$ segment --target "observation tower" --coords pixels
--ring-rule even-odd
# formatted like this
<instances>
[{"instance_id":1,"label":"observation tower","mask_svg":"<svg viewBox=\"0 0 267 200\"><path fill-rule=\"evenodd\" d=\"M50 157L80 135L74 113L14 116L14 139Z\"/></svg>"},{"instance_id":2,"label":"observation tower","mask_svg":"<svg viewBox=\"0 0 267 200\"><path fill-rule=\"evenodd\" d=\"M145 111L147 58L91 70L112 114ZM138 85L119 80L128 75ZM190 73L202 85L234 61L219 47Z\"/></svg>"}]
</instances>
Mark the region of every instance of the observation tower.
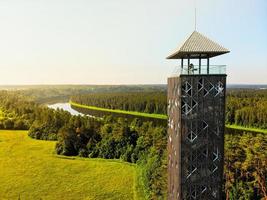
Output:
<instances>
[{"instance_id":1,"label":"observation tower","mask_svg":"<svg viewBox=\"0 0 267 200\"><path fill-rule=\"evenodd\" d=\"M225 107L226 71L226 65L210 65L210 59L230 52L225 48L196 31L194 31L186 41L166 59L179 59L181 63L176 72L172 76L168 78L168 200L222 200L223 171L224 145ZM193 65L191 62L198 63Z\"/></svg>"}]
</instances>

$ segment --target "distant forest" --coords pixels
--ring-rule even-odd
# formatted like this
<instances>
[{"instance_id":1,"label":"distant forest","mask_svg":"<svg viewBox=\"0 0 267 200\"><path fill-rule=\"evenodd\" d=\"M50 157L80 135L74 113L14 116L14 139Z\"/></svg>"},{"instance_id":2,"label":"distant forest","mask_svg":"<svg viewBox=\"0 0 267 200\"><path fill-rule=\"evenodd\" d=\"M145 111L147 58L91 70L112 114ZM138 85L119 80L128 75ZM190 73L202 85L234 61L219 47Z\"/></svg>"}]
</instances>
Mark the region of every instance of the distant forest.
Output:
<instances>
[{"instance_id":1,"label":"distant forest","mask_svg":"<svg viewBox=\"0 0 267 200\"><path fill-rule=\"evenodd\" d=\"M31 99L38 103L47 104L52 103L67 102L71 96L76 95L92 93L106 93L115 92L119 93L136 92L166 91L166 85L31 85L27 85L25 86L0 86L0 90L15 91L26 96L31 97Z\"/></svg>"},{"instance_id":2,"label":"distant forest","mask_svg":"<svg viewBox=\"0 0 267 200\"><path fill-rule=\"evenodd\" d=\"M230 90L227 94L226 118L226 123L233 124L250 127L254 127L266 129L267 127L267 90L265 89L263 90Z\"/></svg>"},{"instance_id":3,"label":"distant forest","mask_svg":"<svg viewBox=\"0 0 267 200\"><path fill-rule=\"evenodd\" d=\"M71 97L71 101L81 104L105 108L150 113L163 114L167 114L167 97L166 92L162 91L154 92L144 92L136 92L94 93L75 95ZM251 89L247 90L239 89L229 89L227 93L226 118L226 123L231 124L235 124L243 126L262 128L264 129L267 128L267 90L257 90Z\"/></svg>"},{"instance_id":4,"label":"distant forest","mask_svg":"<svg viewBox=\"0 0 267 200\"><path fill-rule=\"evenodd\" d=\"M120 93L116 92L110 93L96 93L84 94L71 97L71 101L81 104L111 109L117 109L121 110L134 111L148 113L163 114L167 114L166 107L167 101L166 96L166 92L158 91L156 92L134 92Z\"/></svg>"}]
</instances>

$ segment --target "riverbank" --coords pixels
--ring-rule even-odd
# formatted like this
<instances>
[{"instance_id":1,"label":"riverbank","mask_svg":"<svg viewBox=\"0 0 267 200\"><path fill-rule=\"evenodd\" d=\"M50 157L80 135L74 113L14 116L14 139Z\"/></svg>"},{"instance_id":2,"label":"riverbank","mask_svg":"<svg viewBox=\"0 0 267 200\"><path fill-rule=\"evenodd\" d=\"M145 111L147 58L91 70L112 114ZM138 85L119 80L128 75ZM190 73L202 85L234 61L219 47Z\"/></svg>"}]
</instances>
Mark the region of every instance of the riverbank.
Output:
<instances>
[{"instance_id":1,"label":"riverbank","mask_svg":"<svg viewBox=\"0 0 267 200\"><path fill-rule=\"evenodd\" d=\"M225 127L228 128L237 130L246 131L261 133L263 133L267 134L267 129L254 128L241 126L233 124L234 125L226 124Z\"/></svg>"},{"instance_id":2,"label":"riverbank","mask_svg":"<svg viewBox=\"0 0 267 200\"><path fill-rule=\"evenodd\" d=\"M167 121L167 116L162 114L153 114L137 112L133 111L129 111L114 109L108 109L94 106L90 106L81 104L75 102L69 101L69 104L76 107L83 108L91 110L106 112L116 113L118 114L122 114L131 115L139 117L145 117L159 119L166 119Z\"/></svg>"},{"instance_id":3,"label":"riverbank","mask_svg":"<svg viewBox=\"0 0 267 200\"><path fill-rule=\"evenodd\" d=\"M158 114L140 113L142 112L126 111L122 110L101 108L101 107L90 106L79 104L75 102L69 101L69 106L61 105L60 104L60 108L62 108L76 115L81 114L81 113L71 108L71 105L76 107L86 109L98 111L108 112L120 114L124 114L131 115L139 117L145 117L158 119L167 120L167 115ZM246 127L238 125L233 125L235 124L229 125L231 124L226 124L225 127L228 128L236 130L245 131L247 131L259 133L263 133L267 134L267 129L263 129L250 127ZM58 106L58 105L56 106L51 106L55 108Z\"/></svg>"}]
</instances>

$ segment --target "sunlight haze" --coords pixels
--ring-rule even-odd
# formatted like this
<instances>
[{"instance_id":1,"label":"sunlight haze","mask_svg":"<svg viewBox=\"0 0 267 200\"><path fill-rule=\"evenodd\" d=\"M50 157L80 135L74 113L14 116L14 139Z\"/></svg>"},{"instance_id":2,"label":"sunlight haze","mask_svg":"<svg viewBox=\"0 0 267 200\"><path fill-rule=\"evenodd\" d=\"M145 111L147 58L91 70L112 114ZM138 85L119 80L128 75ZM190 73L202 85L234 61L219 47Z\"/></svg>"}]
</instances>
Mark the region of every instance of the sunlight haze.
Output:
<instances>
[{"instance_id":1,"label":"sunlight haze","mask_svg":"<svg viewBox=\"0 0 267 200\"><path fill-rule=\"evenodd\" d=\"M127 0L101 0L97 1L87 0L74 1L70 0L34 0L16 1L0 1L0 75L0 85L15 84L165 84L168 77L173 71L178 62L164 59L194 31L194 0L137 0L133 1ZM211 64L227 64L228 83L247 83L266 84L267 70L267 0L223 0L219 1L209 0L197 0L197 30L230 50L231 53L211 59Z\"/></svg>"}]
</instances>

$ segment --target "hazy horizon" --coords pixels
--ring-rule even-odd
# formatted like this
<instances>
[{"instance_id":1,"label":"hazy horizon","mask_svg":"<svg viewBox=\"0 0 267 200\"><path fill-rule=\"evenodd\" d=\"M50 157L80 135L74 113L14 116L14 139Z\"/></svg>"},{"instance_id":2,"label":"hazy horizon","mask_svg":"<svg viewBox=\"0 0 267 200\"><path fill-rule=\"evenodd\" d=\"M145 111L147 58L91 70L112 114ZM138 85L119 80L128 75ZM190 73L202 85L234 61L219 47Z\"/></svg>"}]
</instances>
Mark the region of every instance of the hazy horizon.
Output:
<instances>
[{"instance_id":1,"label":"hazy horizon","mask_svg":"<svg viewBox=\"0 0 267 200\"><path fill-rule=\"evenodd\" d=\"M166 84L167 77L171 75L178 62L164 59L194 31L194 0L144 1L139 0L87 1L56 0L52 1L31 0L21 1L0 1L1 30L0 35L0 51L1 55L0 64L0 85L119 85ZM266 84L267 70L267 2L263 0L252 1L248 0L225 1L203 0L197 0L197 30L230 50L231 53L211 59L211 64L227 64L228 84Z\"/></svg>"},{"instance_id":2,"label":"hazy horizon","mask_svg":"<svg viewBox=\"0 0 267 200\"><path fill-rule=\"evenodd\" d=\"M139 86L137 85L144 86L162 85L168 86L167 85L167 83L157 83L153 84L153 83L144 84L140 83L132 84L71 84L65 83L67 84L11 84L3 85L5 84L0 84L0 89L6 87L24 87L22 86L29 87L33 86L35 87L42 86L46 87L53 86ZM227 86L267 86L267 84L257 84L235 83L227 83Z\"/></svg>"}]
</instances>

